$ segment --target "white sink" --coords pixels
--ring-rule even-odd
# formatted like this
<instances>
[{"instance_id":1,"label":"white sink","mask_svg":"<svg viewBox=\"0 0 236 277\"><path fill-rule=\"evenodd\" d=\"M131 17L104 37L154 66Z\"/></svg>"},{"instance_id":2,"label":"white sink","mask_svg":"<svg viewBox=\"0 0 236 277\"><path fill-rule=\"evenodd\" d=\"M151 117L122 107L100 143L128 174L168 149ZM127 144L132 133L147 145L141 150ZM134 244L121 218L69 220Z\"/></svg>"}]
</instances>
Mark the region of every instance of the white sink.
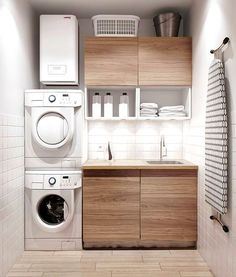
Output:
<instances>
[{"instance_id":1,"label":"white sink","mask_svg":"<svg viewBox=\"0 0 236 277\"><path fill-rule=\"evenodd\" d=\"M183 164L183 163L179 161L169 160L148 160L150 161L145 161L149 164Z\"/></svg>"}]
</instances>

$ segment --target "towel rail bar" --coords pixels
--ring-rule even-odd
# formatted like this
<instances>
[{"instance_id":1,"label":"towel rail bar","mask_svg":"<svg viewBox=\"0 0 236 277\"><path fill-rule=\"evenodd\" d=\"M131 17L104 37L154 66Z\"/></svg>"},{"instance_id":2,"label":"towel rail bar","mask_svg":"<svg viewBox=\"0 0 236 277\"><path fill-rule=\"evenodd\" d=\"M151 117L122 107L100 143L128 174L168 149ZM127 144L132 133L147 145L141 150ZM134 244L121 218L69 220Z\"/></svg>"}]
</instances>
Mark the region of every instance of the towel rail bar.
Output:
<instances>
[{"instance_id":1,"label":"towel rail bar","mask_svg":"<svg viewBox=\"0 0 236 277\"><path fill-rule=\"evenodd\" d=\"M222 43L218 48L214 50L210 50L210 53L213 54L215 53L221 49L230 41L229 37L225 37Z\"/></svg>"},{"instance_id":2,"label":"towel rail bar","mask_svg":"<svg viewBox=\"0 0 236 277\"><path fill-rule=\"evenodd\" d=\"M211 220L215 220L217 222L221 225L224 232L228 233L229 232L229 228L225 225L222 223L224 222L222 222L220 217L217 217L213 215L211 215L210 218Z\"/></svg>"}]
</instances>

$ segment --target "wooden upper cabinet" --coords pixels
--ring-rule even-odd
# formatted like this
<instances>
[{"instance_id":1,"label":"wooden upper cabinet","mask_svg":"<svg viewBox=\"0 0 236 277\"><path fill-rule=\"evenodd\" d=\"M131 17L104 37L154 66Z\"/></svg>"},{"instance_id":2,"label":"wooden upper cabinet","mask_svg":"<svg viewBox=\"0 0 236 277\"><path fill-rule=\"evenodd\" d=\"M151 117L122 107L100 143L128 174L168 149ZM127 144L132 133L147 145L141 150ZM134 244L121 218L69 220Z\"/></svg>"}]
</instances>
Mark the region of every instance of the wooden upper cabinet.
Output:
<instances>
[{"instance_id":1,"label":"wooden upper cabinet","mask_svg":"<svg viewBox=\"0 0 236 277\"><path fill-rule=\"evenodd\" d=\"M138 43L137 38L102 38L97 37L93 38L87 38L85 44L85 85L88 86L110 86L108 85L115 86L130 85L137 86L138 82Z\"/></svg>"},{"instance_id":2,"label":"wooden upper cabinet","mask_svg":"<svg viewBox=\"0 0 236 277\"><path fill-rule=\"evenodd\" d=\"M192 80L192 42L191 38L185 37L140 37L139 40L139 85L156 86L191 86Z\"/></svg>"}]
</instances>

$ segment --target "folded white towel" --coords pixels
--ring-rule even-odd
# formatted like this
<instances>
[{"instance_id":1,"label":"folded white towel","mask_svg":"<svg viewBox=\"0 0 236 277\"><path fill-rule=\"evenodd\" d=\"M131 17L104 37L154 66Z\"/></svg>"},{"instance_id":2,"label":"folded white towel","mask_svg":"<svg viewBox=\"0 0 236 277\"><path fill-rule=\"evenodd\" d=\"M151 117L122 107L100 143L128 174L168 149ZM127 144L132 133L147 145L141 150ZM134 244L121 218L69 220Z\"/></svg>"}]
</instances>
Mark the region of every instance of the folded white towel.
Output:
<instances>
[{"instance_id":1,"label":"folded white towel","mask_svg":"<svg viewBox=\"0 0 236 277\"><path fill-rule=\"evenodd\" d=\"M159 109L152 109L144 108L146 109L141 109L140 113L146 113L153 114L157 114L158 110Z\"/></svg>"},{"instance_id":2,"label":"folded white towel","mask_svg":"<svg viewBox=\"0 0 236 277\"><path fill-rule=\"evenodd\" d=\"M179 114L183 113L187 113L184 111L174 111L176 110L170 111L172 110L168 111L167 110L163 111L159 111L159 113L164 113L162 114L169 113L178 113L176 114L181 113Z\"/></svg>"},{"instance_id":3,"label":"folded white towel","mask_svg":"<svg viewBox=\"0 0 236 277\"><path fill-rule=\"evenodd\" d=\"M160 112L165 111L184 111L184 106L182 105L179 105L175 106L164 106L159 109Z\"/></svg>"},{"instance_id":4,"label":"folded white towel","mask_svg":"<svg viewBox=\"0 0 236 277\"><path fill-rule=\"evenodd\" d=\"M169 116L178 117L182 117L186 116L186 113L184 112L159 112L159 116L162 117L171 117Z\"/></svg>"},{"instance_id":5,"label":"folded white towel","mask_svg":"<svg viewBox=\"0 0 236 277\"><path fill-rule=\"evenodd\" d=\"M139 115L142 117L158 117L158 115L156 114L148 114L144 113Z\"/></svg>"},{"instance_id":6,"label":"folded white towel","mask_svg":"<svg viewBox=\"0 0 236 277\"><path fill-rule=\"evenodd\" d=\"M154 103L141 103L140 108L156 108L157 109L158 108L158 104Z\"/></svg>"}]
</instances>

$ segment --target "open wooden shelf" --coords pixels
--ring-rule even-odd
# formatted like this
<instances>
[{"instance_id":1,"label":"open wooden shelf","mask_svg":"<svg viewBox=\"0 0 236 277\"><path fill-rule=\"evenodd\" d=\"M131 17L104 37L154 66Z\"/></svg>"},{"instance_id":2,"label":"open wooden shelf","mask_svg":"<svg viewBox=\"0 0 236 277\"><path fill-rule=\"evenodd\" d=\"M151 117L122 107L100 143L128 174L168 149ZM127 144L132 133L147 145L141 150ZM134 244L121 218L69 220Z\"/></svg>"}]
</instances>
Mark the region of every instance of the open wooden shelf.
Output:
<instances>
[{"instance_id":1,"label":"open wooden shelf","mask_svg":"<svg viewBox=\"0 0 236 277\"><path fill-rule=\"evenodd\" d=\"M176 87L172 86L152 87L143 86L138 88L126 86L122 87L118 86L119 87L90 87L85 89L85 119L89 121L114 121L125 120L132 121L130 120L142 121L146 120L159 121L166 121L173 120L182 121L191 119L191 111L192 107L191 98L191 87ZM157 103L159 108L164 106L179 105L184 105L186 114L186 117L171 116L163 117L142 117L140 114L140 103L148 102ZM97 118L92 117L92 97L95 92L99 92L102 97L102 115L104 114L103 107L103 98L107 92L110 92L113 97L113 110L114 116L110 118L101 117ZM127 93L129 97L129 104L130 116L126 118L119 118L119 99L123 92Z\"/></svg>"}]
</instances>

